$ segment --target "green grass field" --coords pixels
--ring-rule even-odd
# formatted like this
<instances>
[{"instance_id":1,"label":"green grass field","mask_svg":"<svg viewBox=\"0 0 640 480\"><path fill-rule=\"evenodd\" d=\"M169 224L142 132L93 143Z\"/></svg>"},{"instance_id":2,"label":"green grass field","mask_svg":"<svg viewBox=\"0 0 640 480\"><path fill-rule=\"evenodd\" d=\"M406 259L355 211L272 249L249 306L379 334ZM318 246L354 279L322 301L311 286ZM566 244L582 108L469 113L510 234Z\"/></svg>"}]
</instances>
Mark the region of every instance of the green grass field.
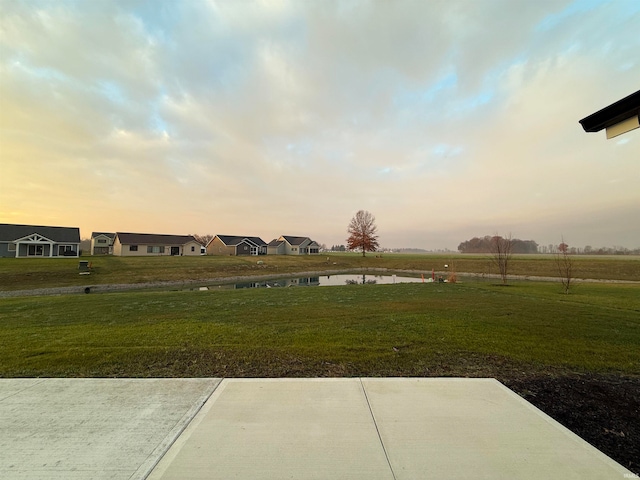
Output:
<instances>
[{"instance_id":1,"label":"green grass field","mask_svg":"<svg viewBox=\"0 0 640 480\"><path fill-rule=\"evenodd\" d=\"M590 372L640 375L640 285L604 284L582 284L569 295L562 294L558 283L518 282L506 287L488 283L369 285L270 289L150 292L146 291L84 295L12 298L0 300L0 376L136 376L345 376L440 375L508 377L519 372Z\"/></svg>"},{"instance_id":2,"label":"green grass field","mask_svg":"<svg viewBox=\"0 0 640 480\"><path fill-rule=\"evenodd\" d=\"M0 298L0 377L306 377L329 376L463 376L496 378L604 452L638 473L638 403L640 384L640 257L575 257L575 273L578 278L633 281L637 283L578 282L566 296L559 281L513 281L503 287L498 279L483 282L466 278L460 283L430 283L191 291L172 285L163 291L146 289L101 293ZM333 254L315 257L193 257L124 258L110 257L84 257L93 263L92 275L78 276L78 259L0 259L0 291L76 286L189 281L331 270L352 271L364 268L444 272L444 263L460 272L497 274L487 256L386 255L382 257ZM558 277L553 257L525 256L513 258L512 275Z\"/></svg>"},{"instance_id":3,"label":"green grass field","mask_svg":"<svg viewBox=\"0 0 640 480\"><path fill-rule=\"evenodd\" d=\"M81 259L92 262L92 274L87 276L78 275L78 259L20 259L0 258L0 291L73 286L155 282L160 281L183 281L255 275L272 275L308 271L340 270L345 271L367 268L384 268L392 270L413 270L429 274L433 269L443 273L445 263L459 272L498 274L488 255L422 255L384 254L380 259L369 253L365 258L356 254L323 254L318 256L292 257L288 256L240 257L204 256L194 257L140 257L88 256ZM640 281L640 256L611 256L607 257L575 256L574 261L575 278L606 279ZM558 277L558 271L552 256L536 255L522 255L513 257L509 273L516 275Z\"/></svg>"}]
</instances>

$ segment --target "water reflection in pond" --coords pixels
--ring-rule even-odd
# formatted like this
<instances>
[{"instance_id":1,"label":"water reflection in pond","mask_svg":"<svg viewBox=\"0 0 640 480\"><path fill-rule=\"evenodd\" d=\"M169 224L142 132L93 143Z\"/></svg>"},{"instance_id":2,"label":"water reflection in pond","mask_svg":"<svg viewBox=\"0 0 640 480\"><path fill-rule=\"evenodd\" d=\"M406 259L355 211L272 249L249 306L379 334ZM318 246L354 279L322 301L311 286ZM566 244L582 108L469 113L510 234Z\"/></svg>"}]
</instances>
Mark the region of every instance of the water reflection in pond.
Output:
<instances>
[{"instance_id":1,"label":"water reflection in pond","mask_svg":"<svg viewBox=\"0 0 640 480\"><path fill-rule=\"evenodd\" d=\"M407 276L391 275L343 274L329 275L306 277L296 277L257 281L248 281L222 285L206 287L200 287L199 290L208 289L232 289L255 288L275 288L301 286L331 286L361 284L385 284L426 282L431 280L431 278L411 277Z\"/></svg>"}]
</instances>

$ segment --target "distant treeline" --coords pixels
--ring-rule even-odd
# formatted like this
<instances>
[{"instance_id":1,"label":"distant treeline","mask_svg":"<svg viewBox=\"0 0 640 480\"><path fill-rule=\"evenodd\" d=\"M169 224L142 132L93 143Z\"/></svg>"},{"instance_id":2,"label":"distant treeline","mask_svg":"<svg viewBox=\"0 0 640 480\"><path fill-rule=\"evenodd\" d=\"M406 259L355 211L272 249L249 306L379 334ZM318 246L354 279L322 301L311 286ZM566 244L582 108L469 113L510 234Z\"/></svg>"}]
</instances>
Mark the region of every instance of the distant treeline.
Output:
<instances>
[{"instance_id":1,"label":"distant treeline","mask_svg":"<svg viewBox=\"0 0 640 480\"><path fill-rule=\"evenodd\" d=\"M567 249L570 254L591 255L640 255L640 248L630 249L622 246L606 247L593 247L588 245L583 248L570 247ZM553 253L552 248L546 247L542 253Z\"/></svg>"},{"instance_id":2,"label":"distant treeline","mask_svg":"<svg viewBox=\"0 0 640 480\"><path fill-rule=\"evenodd\" d=\"M569 254L590 255L640 255L640 248L630 249L622 246L604 247L593 247L589 245L582 248L570 246L564 243L556 245L551 244L539 246L534 240L528 240L512 239L513 246L512 253L523 254L554 254L565 249ZM458 249L459 253L492 253L492 242L493 236L484 236L483 238L475 237L459 244Z\"/></svg>"},{"instance_id":3,"label":"distant treeline","mask_svg":"<svg viewBox=\"0 0 640 480\"><path fill-rule=\"evenodd\" d=\"M460 253L492 253L493 236L484 236L483 238L475 237L459 244L458 249ZM538 253L538 244L532 240L528 240L512 239L512 253L517 254L533 254Z\"/></svg>"}]
</instances>

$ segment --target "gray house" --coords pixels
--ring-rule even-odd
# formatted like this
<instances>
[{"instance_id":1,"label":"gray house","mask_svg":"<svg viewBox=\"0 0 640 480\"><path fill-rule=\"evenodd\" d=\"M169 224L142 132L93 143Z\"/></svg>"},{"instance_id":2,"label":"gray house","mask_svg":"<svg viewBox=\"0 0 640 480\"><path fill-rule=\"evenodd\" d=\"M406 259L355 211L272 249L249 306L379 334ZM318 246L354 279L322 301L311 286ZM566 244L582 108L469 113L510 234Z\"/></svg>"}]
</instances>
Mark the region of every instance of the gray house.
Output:
<instances>
[{"instance_id":1,"label":"gray house","mask_svg":"<svg viewBox=\"0 0 640 480\"><path fill-rule=\"evenodd\" d=\"M115 239L116 233L98 232L92 232L91 239L91 255L100 255L113 254L113 243Z\"/></svg>"},{"instance_id":2,"label":"gray house","mask_svg":"<svg viewBox=\"0 0 640 480\"><path fill-rule=\"evenodd\" d=\"M282 236L269 242L268 247L268 254L287 255L314 255L319 253L319 244L308 237L290 236Z\"/></svg>"},{"instance_id":3,"label":"gray house","mask_svg":"<svg viewBox=\"0 0 640 480\"><path fill-rule=\"evenodd\" d=\"M9 224L0 224L0 257L27 258L79 257L80 248L80 228L72 227L41 226Z\"/></svg>"}]
</instances>

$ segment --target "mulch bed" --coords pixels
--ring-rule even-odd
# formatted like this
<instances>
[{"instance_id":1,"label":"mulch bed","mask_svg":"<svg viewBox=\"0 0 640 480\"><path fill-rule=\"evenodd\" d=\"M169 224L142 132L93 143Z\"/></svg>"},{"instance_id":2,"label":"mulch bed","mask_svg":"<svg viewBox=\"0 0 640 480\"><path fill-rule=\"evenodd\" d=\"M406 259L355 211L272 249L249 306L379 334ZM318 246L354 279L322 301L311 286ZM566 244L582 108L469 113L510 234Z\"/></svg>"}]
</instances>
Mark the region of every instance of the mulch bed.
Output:
<instances>
[{"instance_id":1,"label":"mulch bed","mask_svg":"<svg viewBox=\"0 0 640 480\"><path fill-rule=\"evenodd\" d=\"M499 380L541 410L634 473L640 475L640 377L584 374L567 376L539 376Z\"/></svg>"}]
</instances>

